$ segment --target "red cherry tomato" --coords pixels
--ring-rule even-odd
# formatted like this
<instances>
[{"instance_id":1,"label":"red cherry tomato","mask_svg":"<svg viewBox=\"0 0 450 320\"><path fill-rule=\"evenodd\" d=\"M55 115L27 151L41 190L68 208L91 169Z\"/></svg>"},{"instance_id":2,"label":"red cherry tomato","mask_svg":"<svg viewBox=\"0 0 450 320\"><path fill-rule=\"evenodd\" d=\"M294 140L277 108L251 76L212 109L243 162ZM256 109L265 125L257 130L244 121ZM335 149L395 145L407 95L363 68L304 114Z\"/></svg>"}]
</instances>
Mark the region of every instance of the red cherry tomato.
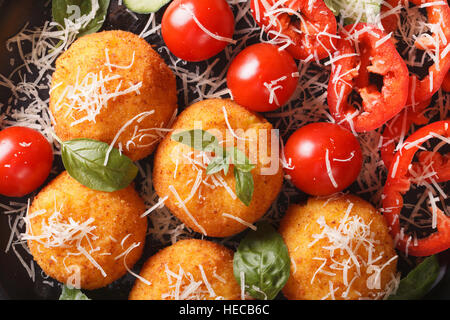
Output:
<instances>
[{"instance_id":1,"label":"red cherry tomato","mask_svg":"<svg viewBox=\"0 0 450 320\"><path fill-rule=\"evenodd\" d=\"M295 90L298 82L298 71L296 63L290 54L284 50L280 51L277 46L266 43L259 43L246 48L235 57L230 66L227 75L227 84L232 93L233 99L239 104L257 112L263 112L275 110L287 102Z\"/></svg>"},{"instance_id":2,"label":"red cherry tomato","mask_svg":"<svg viewBox=\"0 0 450 320\"><path fill-rule=\"evenodd\" d=\"M355 181L361 169L362 163L362 152L358 141L351 132L337 124L324 123L312 123L298 129L288 140L285 146L285 156L287 160L291 159L293 168L286 169L286 173L291 176L292 181L296 187L306 193L313 195L327 195L341 191L346 188Z\"/></svg>"},{"instance_id":3,"label":"red cherry tomato","mask_svg":"<svg viewBox=\"0 0 450 320\"><path fill-rule=\"evenodd\" d=\"M53 154L52 147L43 135L32 129L24 127L10 127L0 131L0 194L12 197L21 197L35 190L45 181L49 174L52 166L53 158Z\"/></svg>"},{"instance_id":4,"label":"red cherry tomato","mask_svg":"<svg viewBox=\"0 0 450 320\"><path fill-rule=\"evenodd\" d=\"M207 59L217 54L224 49L231 40L234 32L234 16L226 0L175 0L169 5L164 14L162 20L162 33L163 39L170 51L176 56L187 61L199 61ZM216 37L212 37L209 33L216 35Z\"/></svg>"}]
</instances>

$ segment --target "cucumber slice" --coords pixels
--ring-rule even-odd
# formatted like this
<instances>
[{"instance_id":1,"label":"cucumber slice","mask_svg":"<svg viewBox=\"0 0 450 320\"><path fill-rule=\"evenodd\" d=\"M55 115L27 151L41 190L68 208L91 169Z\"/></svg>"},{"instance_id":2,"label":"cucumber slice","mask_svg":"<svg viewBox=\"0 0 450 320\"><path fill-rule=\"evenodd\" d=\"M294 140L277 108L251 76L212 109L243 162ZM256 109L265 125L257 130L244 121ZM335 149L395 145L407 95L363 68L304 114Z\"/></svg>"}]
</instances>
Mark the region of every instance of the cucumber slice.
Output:
<instances>
[{"instance_id":1,"label":"cucumber slice","mask_svg":"<svg viewBox=\"0 0 450 320\"><path fill-rule=\"evenodd\" d=\"M123 2L127 8L133 11L134 12L141 14L146 14L158 11L159 9L171 1L172 0L124 0Z\"/></svg>"}]
</instances>

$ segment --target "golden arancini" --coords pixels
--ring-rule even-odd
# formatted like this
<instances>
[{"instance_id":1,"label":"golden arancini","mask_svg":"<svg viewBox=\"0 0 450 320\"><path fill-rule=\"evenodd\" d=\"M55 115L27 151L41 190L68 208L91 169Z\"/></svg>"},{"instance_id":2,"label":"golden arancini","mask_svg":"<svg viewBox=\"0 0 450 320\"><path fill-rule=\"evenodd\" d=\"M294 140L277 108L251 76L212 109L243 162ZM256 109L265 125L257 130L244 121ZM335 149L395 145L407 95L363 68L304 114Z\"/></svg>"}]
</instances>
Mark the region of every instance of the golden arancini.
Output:
<instances>
[{"instance_id":1,"label":"golden arancini","mask_svg":"<svg viewBox=\"0 0 450 320\"><path fill-rule=\"evenodd\" d=\"M162 135L162 130L168 126L177 109L176 83L174 74L160 57L145 40L132 33L118 30L94 33L79 38L56 60L56 69L52 77L52 85L50 93L50 106L56 134L64 141L79 138L88 138L112 144L133 160L139 160L152 153Z\"/></svg>"},{"instance_id":2,"label":"golden arancini","mask_svg":"<svg viewBox=\"0 0 450 320\"><path fill-rule=\"evenodd\" d=\"M147 230L147 219L139 217L145 210L144 203L132 186L113 192L103 192L92 190L82 185L69 176L68 172L63 172L46 186L34 199L26 217L27 230L24 236L35 260L47 275L59 281L90 290L106 286L122 276L135 264L142 254Z\"/></svg>"},{"instance_id":3,"label":"golden arancini","mask_svg":"<svg viewBox=\"0 0 450 320\"><path fill-rule=\"evenodd\" d=\"M233 252L224 246L207 240L191 239L187 240L181 240L172 245L161 250L146 261L139 275L150 283L145 283L138 278L129 296L129 300L215 300L219 299L230 300L240 299L240 287L233 275Z\"/></svg>"},{"instance_id":4,"label":"golden arancini","mask_svg":"<svg viewBox=\"0 0 450 320\"><path fill-rule=\"evenodd\" d=\"M183 111L176 120L171 133L166 136L160 144L155 155L153 174L154 187L160 199L167 197L165 204L184 224L196 231L212 237L225 237L239 233L263 216L277 197L282 187L283 175L278 150L278 136L273 136L272 125L262 117L244 108L230 100L212 99L195 103ZM171 139L174 133L181 133L200 128L215 136L221 147L236 147L245 154L255 166L250 172L253 179L254 191L248 207L237 195L234 165L230 165L227 175L222 171L208 175L205 170L214 157L207 157L206 153L193 149L191 146ZM258 153L249 152L257 146Z\"/></svg>"},{"instance_id":5,"label":"golden arancini","mask_svg":"<svg viewBox=\"0 0 450 320\"><path fill-rule=\"evenodd\" d=\"M311 198L304 205L291 205L281 221L279 230L288 248L291 259L291 275L282 291L288 299L297 300L344 299L381 299L390 293L398 280L396 271L397 257L392 239L389 234L387 225L382 215L369 203L353 195L334 195L329 197Z\"/></svg>"}]
</instances>

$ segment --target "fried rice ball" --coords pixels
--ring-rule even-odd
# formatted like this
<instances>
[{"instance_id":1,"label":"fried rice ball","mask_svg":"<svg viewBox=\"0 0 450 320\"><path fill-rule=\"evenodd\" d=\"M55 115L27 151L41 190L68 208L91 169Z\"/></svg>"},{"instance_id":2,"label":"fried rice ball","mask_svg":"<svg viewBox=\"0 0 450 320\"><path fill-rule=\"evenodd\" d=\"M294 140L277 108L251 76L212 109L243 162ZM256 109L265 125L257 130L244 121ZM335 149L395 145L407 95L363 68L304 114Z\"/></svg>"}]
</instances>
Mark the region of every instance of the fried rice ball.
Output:
<instances>
[{"instance_id":1,"label":"fried rice ball","mask_svg":"<svg viewBox=\"0 0 450 320\"><path fill-rule=\"evenodd\" d=\"M34 199L26 217L27 225L27 231L24 238L28 240L28 245L35 260L46 274L59 281L89 290L104 287L124 275L136 262L142 254L147 230L147 219L139 217L145 210L145 204L132 186L113 192L103 192L92 190L82 185L72 178L67 172L63 172L47 185Z\"/></svg>"},{"instance_id":2,"label":"fried rice ball","mask_svg":"<svg viewBox=\"0 0 450 320\"><path fill-rule=\"evenodd\" d=\"M140 276L150 283L145 283L138 278L129 296L130 300L214 300L218 299L231 300L240 300L240 287L233 275L233 252L222 245L206 240L188 239L190 240L181 240L170 246L163 249L148 259L141 270Z\"/></svg>"},{"instance_id":3,"label":"fried rice ball","mask_svg":"<svg viewBox=\"0 0 450 320\"><path fill-rule=\"evenodd\" d=\"M273 133L271 124L259 115L253 113L230 100L210 99L193 104L183 111L176 120L171 133L166 136L159 146L155 155L153 175L154 188L160 198L168 197L165 201L165 205L186 225L190 228L205 235L213 237L224 237L237 234L262 217L277 197L282 187L283 175L279 159L278 149L272 151L272 143L278 148L278 137L270 137ZM172 140L173 134L200 128L214 135L224 148L237 146L256 166L250 171L253 178L254 190L249 207L237 197L235 173L231 164L226 176L223 171L213 174L206 174L207 163L204 152L196 151L189 145ZM250 156L250 143L258 147L258 154L251 153L257 157ZM267 152L259 151L267 147Z\"/></svg>"},{"instance_id":4,"label":"fried rice ball","mask_svg":"<svg viewBox=\"0 0 450 320\"><path fill-rule=\"evenodd\" d=\"M336 195L325 198L310 198L305 205L291 205L281 222L279 230L288 248L291 259L291 274L283 290L284 295L291 300L349 299L353 300L362 299L381 299L387 295L395 288L397 260L393 241L389 234L387 225L382 215L369 203L353 195Z\"/></svg>"},{"instance_id":5,"label":"fried rice ball","mask_svg":"<svg viewBox=\"0 0 450 320\"><path fill-rule=\"evenodd\" d=\"M133 33L118 30L100 32L84 36L75 41L56 61L56 69L52 77L52 85L50 93L50 109L54 119L55 132L63 141L79 138L89 138L111 144L114 140L114 146L120 149L134 161L144 158L153 152L162 134L161 128L169 126L177 108L177 100L175 76L163 60L151 47L147 42Z\"/></svg>"}]
</instances>

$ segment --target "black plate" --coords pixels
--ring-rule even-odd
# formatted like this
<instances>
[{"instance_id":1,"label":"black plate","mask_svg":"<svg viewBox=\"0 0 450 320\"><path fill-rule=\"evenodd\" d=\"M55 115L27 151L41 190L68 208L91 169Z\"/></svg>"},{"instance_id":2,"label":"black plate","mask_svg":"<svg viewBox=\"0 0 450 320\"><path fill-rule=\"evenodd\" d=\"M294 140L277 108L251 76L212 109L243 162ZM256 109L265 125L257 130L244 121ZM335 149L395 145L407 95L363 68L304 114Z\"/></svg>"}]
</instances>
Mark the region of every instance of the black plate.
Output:
<instances>
[{"instance_id":1,"label":"black plate","mask_svg":"<svg viewBox=\"0 0 450 320\"><path fill-rule=\"evenodd\" d=\"M57 282L45 278L36 264L36 280L32 281L12 250L5 252L10 236L10 230L8 216L2 213L0 207L0 299L58 299L61 290ZM12 70L9 61L11 53L6 50L5 44L6 40L17 33L27 21L32 26L41 26L45 20L52 20L50 11L51 1L47 0L0 0L0 74L9 74ZM107 20L103 29L121 29L139 33L146 21L146 16L139 16L139 20L135 20L123 7L118 7L117 2L113 0L110 6ZM89 297L93 299L126 299L135 279L132 275L126 275L108 287L88 292ZM430 293L426 298L435 299L450 299L450 272L446 272L442 280ZM150 249L148 240L143 257L134 268L137 272L142 265L143 261L159 248L154 246ZM0 86L0 103L6 103L11 93L6 89ZM449 255L449 251L441 255L443 263L443 271L445 271ZM154 44L161 43L161 39L151 37L150 41ZM0 203L6 203L15 199L8 199L0 196ZM184 100L181 93L179 100L180 107L184 108ZM163 9L156 15L159 22L163 11ZM25 255L28 264L32 257ZM25 253L19 246L15 247L23 254ZM49 285L46 281L53 282L53 287ZM56 175L52 174L48 180L52 179ZM27 198L15 200L22 202ZM299 200L305 197L299 194ZM185 68L191 68L188 64ZM162 56L167 60L167 56Z\"/></svg>"}]
</instances>

